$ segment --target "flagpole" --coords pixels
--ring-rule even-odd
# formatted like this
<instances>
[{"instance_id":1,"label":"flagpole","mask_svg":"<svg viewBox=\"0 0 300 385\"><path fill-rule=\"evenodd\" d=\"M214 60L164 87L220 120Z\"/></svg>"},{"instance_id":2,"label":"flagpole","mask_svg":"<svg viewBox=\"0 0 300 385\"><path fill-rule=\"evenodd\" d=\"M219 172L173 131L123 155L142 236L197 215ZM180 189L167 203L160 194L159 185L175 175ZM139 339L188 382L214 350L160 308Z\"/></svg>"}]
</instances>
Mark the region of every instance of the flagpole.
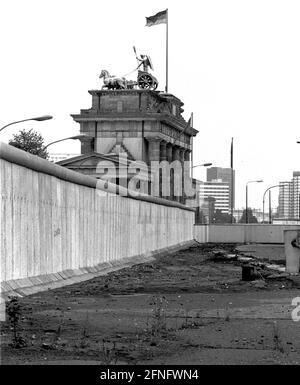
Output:
<instances>
[{"instance_id":1,"label":"flagpole","mask_svg":"<svg viewBox=\"0 0 300 385\"><path fill-rule=\"evenodd\" d=\"M191 167L191 178L193 183L193 134L191 137L191 163L190 161ZM193 129L193 111L191 114L191 126Z\"/></svg>"},{"instance_id":2,"label":"flagpole","mask_svg":"<svg viewBox=\"0 0 300 385\"><path fill-rule=\"evenodd\" d=\"M233 200L234 196L233 191L234 187L233 174L233 136L231 139L231 199L231 223L233 223L233 204L234 206Z\"/></svg>"},{"instance_id":3,"label":"flagpole","mask_svg":"<svg viewBox=\"0 0 300 385\"><path fill-rule=\"evenodd\" d=\"M166 81L165 92L168 93L168 9L166 9Z\"/></svg>"}]
</instances>

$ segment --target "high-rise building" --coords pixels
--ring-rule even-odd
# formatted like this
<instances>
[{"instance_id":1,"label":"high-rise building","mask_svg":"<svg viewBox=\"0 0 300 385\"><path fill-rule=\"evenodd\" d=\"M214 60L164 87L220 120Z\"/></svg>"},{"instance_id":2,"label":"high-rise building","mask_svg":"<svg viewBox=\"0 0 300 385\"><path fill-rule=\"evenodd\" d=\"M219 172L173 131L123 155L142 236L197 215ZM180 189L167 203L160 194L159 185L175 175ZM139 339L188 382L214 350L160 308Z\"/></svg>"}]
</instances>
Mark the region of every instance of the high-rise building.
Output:
<instances>
[{"instance_id":1,"label":"high-rise building","mask_svg":"<svg viewBox=\"0 0 300 385\"><path fill-rule=\"evenodd\" d=\"M279 208L278 212L279 218L300 219L300 171L294 171L292 181L280 182L279 193Z\"/></svg>"},{"instance_id":2,"label":"high-rise building","mask_svg":"<svg viewBox=\"0 0 300 385\"><path fill-rule=\"evenodd\" d=\"M207 169L207 182L210 182L218 180L229 185L229 209L235 207L235 171L230 168L215 167L211 167ZM231 196L233 201L231 206Z\"/></svg>"},{"instance_id":3,"label":"high-rise building","mask_svg":"<svg viewBox=\"0 0 300 385\"><path fill-rule=\"evenodd\" d=\"M200 206L205 199L210 198L215 198L214 205L215 210L220 210L224 213L230 213L230 188L228 183L224 183L221 179L217 179L212 181L202 182L199 186L199 198Z\"/></svg>"}]
</instances>

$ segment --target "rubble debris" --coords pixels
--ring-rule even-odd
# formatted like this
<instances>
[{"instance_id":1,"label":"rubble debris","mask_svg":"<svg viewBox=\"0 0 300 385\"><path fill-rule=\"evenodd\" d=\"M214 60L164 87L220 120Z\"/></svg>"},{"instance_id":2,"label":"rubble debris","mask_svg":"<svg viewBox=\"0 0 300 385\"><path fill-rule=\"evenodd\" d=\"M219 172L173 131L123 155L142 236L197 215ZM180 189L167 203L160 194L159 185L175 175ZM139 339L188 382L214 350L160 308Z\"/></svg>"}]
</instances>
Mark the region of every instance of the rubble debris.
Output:
<instances>
[{"instance_id":1,"label":"rubble debris","mask_svg":"<svg viewBox=\"0 0 300 385\"><path fill-rule=\"evenodd\" d=\"M294 283L292 284L296 287L299 287L300 289L300 275L290 275L289 279Z\"/></svg>"},{"instance_id":2,"label":"rubble debris","mask_svg":"<svg viewBox=\"0 0 300 385\"><path fill-rule=\"evenodd\" d=\"M254 258L251 257L239 256L237 257L238 261L243 262L247 262L254 261Z\"/></svg>"},{"instance_id":3,"label":"rubble debris","mask_svg":"<svg viewBox=\"0 0 300 385\"><path fill-rule=\"evenodd\" d=\"M253 287L258 288L262 288L262 289L266 287L267 285L265 281L261 279L253 281L251 283Z\"/></svg>"},{"instance_id":4,"label":"rubble debris","mask_svg":"<svg viewBox=\"0 0 300 385\"><path fill-rule=\"evenodd\" d=\"M234 261L238 259L238 257L236 253L229 253L225 250L220 249L216 250L213 250L212 253L212 257L211 259L215 261Z\"/></svg>"},{"instance_id":5,"label":"rubble debris","mask_svg":"<svg viewBox=\"0 0 300 385\"><path fill-rule=\"evenodd\" d=\"M268 279L281 280L285 280L289 278L289 274L287 273L282 273L280 274L271 274L266 277Z\"/></svg>"},{"instance_id":6,"label":"rubble debris","mask_svg":"<svg viewBox=\"0 0 300 385\"><path fill-rule=\"evenodd\" d=\"M233 260L237 260L238 258L237 254L228 254L224 257L226 257L226 259Z\"/></svg>"}]
</instances>

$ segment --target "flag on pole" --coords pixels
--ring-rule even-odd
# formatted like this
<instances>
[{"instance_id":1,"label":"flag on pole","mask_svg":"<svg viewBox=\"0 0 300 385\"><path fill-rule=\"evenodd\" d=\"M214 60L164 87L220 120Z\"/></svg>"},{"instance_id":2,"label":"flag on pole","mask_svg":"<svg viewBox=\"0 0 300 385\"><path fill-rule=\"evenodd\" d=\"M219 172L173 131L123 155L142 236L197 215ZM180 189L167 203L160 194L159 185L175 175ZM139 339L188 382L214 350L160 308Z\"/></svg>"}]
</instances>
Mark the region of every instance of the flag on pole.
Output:
<instances>
[{"instance_id":1,"label":"flag on pole","mask_svg":"<svg viewBox=\"0 0 300 385\"><path fill-rule=\"evenodd\" d=\"M191 113L191 115L187 123L184 128L180 131L179 130L178 135L173 144L173 145L175 144L177 140L179 140L182 134L185 133L186 130L190 127L191 127L193 118L193 113Z\"/></svg>"},{"instance_id":2,"label":"flag on pole","mask_svg":"<svg viewBox=\"0 0 300 385\"><path fill-rule=\"evenodd\" d=\"M231 166L230 166L233 170L233 139L232 137L231 144Z\"/></svg>"},{"instance_id":3,"label":"flag on pole","mask_svg":"<svg viewBox=\"0 0 300 385\"><path fill-rule=\"evenodd\" d=\"M233 136L231 140L230 160L231 173L230 194L230 205L231 219L231 223L234 223L233 211L234 207L234 179L233 160Z\"/></svg>"},{"instance_id":4,"label":"flag on pole","mask_svg":"<svg viewBox=\"0 0 300 385\"><path fill-rule=\"evenodd\" d=\"M151 26L165 23L166 25L167 21L167 10L166 10L159 12L153 16L147 17L146 18L146 26L150 27Z\"/></svg>"},{"instance_id":5,"label":"flag on pole","mask_svg":"<svg viewBox=\"0 0 300 385\"><path fill-rule=\"evenodd\" d=\"M168 9L165 10L160 12L152 16L148 17L146 17L146 26L149 27L155 25L161 24L165 24L166 26L166 81L165 92L168 93Z\"/></svg>"}]
</instances>

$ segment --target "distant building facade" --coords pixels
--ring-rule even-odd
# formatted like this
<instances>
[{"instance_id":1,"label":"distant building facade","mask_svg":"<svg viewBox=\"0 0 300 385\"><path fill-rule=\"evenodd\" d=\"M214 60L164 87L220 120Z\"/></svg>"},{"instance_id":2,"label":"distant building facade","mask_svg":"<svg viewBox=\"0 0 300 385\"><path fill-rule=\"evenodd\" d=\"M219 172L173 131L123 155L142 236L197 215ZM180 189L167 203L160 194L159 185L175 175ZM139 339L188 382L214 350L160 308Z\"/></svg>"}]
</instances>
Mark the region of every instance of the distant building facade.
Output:
<instances>
[{"instance_id":1,"label":"distant building facade","mask_svg":"<svg viewBox=\"0 0 300 385\"><path fill-rule=\"evenodd\" d=\"M183 117L183 103L178 98L171 94L149 90L127 89L129 90L93 90L89 91L92 97L92 106L88 109L82 109L79 114L72 114L74 121L80 124L80 133L85 135L88 139L81 140L81 156L61 161L60 165L95 177L103 178L97 170L97 160L108 157L113 161L119 156L127 158L129 164L140 161L146 164L151 172L151 177L155 176L155 164L163 161L169 164L176 161L182 165L190 162L192 147L192 137L196 135L198 131L192 127ZM183 173L181 173L182 181L178 182L173 173L170 177L170 181L166 182L160 174L153 184L157 187L158 194L153 194L168 199L177 201L181 203L186 203L186 198L183 193L175 194L174 184L183 185ZM149 181L141 180L142 192L152 194ZM168 183L170 187L170 193L164 193L163 183ZM117 182L123 179L118 175ZM122 167L117 167L118 171Z\"/></svg>"},{"instance_id":2,"label":"distant building facade","mask_svg":"<svg viewBox=\"0 0 300 385\"><path fill-rule=\"evenodd\" d=\"M199 196L200 208L202 203L208 198L214 198L214 209L219 210L223 213L230 214L230 191L229 184L224 182L220 179L199 183Z\"/></svg>"},{"instance_id":3,"label":"distant building facade","mask_svg":"<svg viewBox=\"0 0 300 385\"><path fill-rule=\"evenodd\" d=\"M186 204L190 207L193 207L195 210L195 224L207 224L212 223L213 218L215 211L215 205L216 199L211 196L204 196L203 191L204 193L203 186L204 182L193 178L192 183L193 189L197 192L193 198L187 200Z\"/></svg>"},{"instance_id":4,"label":"distant building facade","mask_svg":"<svg viewBox=\"0 0 300 385\"><path fill-rule=\"evenodd\" d=\"M278 215L279 219L291 219L291 220L300 218L300 171L294 171L292 181L280 182L279 193L279 204Z\"/></svg>"},{"instance_id":5,"label":"distant building facade","mask_svg":"<svg viewBox=\"0 0 300 385\"><path fill-rule=\"evenodd\" d=\"M67 159L78 156L80 154L70 153L51 153L50 152L48 161L55 163Z\"/></svg>"},{"instance_id":6,"label":"distant building facade","mask_svg":"<svg viewBox=\"0 0 300 385\"><path fill-rule=\"evenodd\" d=\"M214 167L209 167L211 168L207 168L207 182L211 182L214 181L219 180L223 183L227 183L229 187L229 209L235 207L235 171L230 168ZM231 196L232 198L232 206L231 203Z\"/></svg>"}]
</instances>

